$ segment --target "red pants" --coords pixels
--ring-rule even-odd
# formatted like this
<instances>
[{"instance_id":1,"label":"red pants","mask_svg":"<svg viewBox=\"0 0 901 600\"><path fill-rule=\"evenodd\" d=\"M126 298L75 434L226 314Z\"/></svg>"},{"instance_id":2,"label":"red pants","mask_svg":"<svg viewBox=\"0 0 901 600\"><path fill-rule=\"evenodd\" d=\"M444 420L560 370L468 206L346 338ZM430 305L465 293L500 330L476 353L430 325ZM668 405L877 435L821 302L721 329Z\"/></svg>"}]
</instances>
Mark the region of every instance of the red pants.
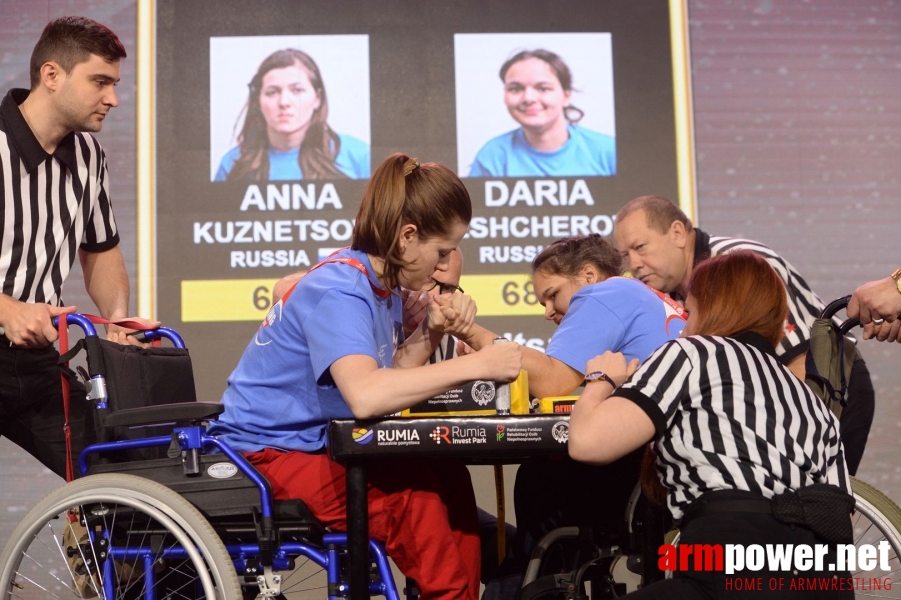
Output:
<instances>
[{"instance_id":1,"label":"red pants","mask_svg":"<svg viewBox=\"0 0 901 600\"><path fill-rule=\"evenodd\" d=\"M384 541L388 553L403 573L418 583L422 600L478 599L480 570L480 537L475 498L469 473L465 466L456 462L433 459L403 458L370 461L367 466L368 480L369 531L371 537ZM246 455L248 459L269 481L276 499L300 498L326 527L346 532L347 506L345 468L325 455L267 449Z\"/></svg>"}]
</instances>

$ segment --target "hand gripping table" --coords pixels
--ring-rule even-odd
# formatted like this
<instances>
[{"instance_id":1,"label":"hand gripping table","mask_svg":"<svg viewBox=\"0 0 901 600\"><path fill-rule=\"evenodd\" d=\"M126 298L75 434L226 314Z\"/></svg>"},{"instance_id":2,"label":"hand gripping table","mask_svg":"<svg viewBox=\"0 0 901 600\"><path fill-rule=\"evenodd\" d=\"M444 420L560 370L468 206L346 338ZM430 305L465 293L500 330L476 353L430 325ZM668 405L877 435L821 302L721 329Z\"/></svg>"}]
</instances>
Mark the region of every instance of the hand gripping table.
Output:
<instances>
[{"instance_id":1,"label":"hand gripping table","mask_svg":"<svg viewBox=\"0 0 901 600\"><path fill-rule=\"evenodd\" d=\"M350 419L332 420L329 425L329 452L332 459L345 463L347 471L347 525L349 549L349 579L351 600L369 599L368 517L366 461L371 458L398 456L429 456L458 459L469 464L495 464L518 463L527 458L567 454L569 415L528 415L465 417L389 418L367 421L358 421Z\"/></svg>"}]
</instances>

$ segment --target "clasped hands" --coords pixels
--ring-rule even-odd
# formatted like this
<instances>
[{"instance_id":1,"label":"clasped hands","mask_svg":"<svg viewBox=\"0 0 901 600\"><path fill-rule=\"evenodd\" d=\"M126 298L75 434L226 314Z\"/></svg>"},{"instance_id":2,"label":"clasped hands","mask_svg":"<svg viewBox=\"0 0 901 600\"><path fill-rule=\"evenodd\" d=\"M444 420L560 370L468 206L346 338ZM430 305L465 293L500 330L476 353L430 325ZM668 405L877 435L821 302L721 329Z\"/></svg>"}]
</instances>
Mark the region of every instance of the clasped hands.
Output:
<instances>
[{"instance_id":1,"label":"clasped hands","mask_svg":"<svg viewBox=\"0 0 901 600\"><path fill-rule=\"evenodd\" d=\"M424 291L409 291L405 292L405 299L403 309L403 324L405 331L409 334L424 322L430 330L462 338L466 337L474 325L477 308L475 303L470 296L459 292L434 296Z\"/></svg>"}]
</instances>

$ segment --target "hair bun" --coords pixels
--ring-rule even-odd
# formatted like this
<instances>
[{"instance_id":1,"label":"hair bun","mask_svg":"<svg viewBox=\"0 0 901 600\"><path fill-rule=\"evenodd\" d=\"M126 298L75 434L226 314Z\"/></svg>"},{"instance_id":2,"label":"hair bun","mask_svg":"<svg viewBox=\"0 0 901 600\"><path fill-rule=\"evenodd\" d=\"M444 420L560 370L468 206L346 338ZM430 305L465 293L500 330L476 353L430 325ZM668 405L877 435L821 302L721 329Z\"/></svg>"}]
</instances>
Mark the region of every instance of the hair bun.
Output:
<instances>
[{"instance_id":1,"label":"hair bun","mask_svg":"<svg viewBox=\"0 0 901 600\"><path fill-rule=\"evenodd\" d=\"M415 170L420 167L420 161L416 158L409 158L404 164L403 172L405 177L407 176Z\"/></svg>"}]
</instances>

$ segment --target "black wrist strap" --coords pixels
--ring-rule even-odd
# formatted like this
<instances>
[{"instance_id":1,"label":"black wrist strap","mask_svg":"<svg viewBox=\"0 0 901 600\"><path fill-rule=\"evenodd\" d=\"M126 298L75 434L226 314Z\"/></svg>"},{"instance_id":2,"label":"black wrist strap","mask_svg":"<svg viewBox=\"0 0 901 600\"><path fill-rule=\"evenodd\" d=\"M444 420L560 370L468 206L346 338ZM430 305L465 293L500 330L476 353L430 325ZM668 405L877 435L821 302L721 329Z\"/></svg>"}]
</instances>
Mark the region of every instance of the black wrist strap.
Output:
<instances>
[{"instance_id":1,"label":"black wrist strap","mask_svg":"<svg viewBox=\"0 0 901 600\"><path fill-rule=\"evenodd\" d=\"M615 389L617 386L611 377L601 371L593 371L585 375L585 382L589 383L593 381L598 381L602 380L605 381L611 385L611 387Z\"/></svg>"}]
</instances>

